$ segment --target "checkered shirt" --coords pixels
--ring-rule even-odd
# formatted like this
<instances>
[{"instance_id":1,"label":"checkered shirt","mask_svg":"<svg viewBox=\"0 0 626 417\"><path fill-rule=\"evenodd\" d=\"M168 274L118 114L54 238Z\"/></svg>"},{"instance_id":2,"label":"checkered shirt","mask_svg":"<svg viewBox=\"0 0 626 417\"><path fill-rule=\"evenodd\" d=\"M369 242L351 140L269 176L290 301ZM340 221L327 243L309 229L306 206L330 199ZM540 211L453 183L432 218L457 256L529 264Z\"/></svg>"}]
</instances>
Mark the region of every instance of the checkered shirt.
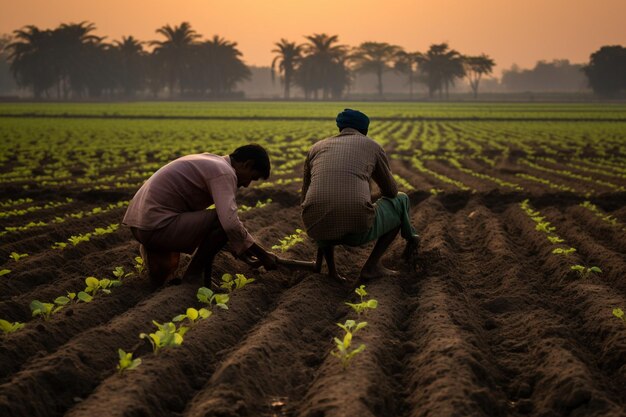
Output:
<instances>
[{"instance_id":1,"label":"checkered shirt","mask_svg":"<svg viewBox=\"0 0 626 417\"><path fill-rule=\"evenodd\" d=\"M397 194L398 190L390 169L387 157L382 147L372 139L351 128L344 128L339 135L325 139L315 144L309 151L305 162L302 193L302 216L308 235L317 240L335 240L351 233L363 232L369 229L373 223L375 213L371 198L370 180L374 181L379 187L383 196L394 198Z\"/></svg>"}]
</instances>

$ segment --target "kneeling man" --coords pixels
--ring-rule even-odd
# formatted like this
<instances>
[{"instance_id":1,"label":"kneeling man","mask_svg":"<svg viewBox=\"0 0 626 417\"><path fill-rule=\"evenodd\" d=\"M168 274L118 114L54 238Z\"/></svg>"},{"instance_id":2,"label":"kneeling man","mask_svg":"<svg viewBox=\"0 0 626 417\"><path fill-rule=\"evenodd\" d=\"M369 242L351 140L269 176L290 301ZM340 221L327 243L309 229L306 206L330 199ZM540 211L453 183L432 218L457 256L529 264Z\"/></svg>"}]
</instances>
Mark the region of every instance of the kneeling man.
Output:
<instances>
[{"instance_id":1,"label":"kneeling man","mask_svg":"<svg viewBox=\"0 0 626 417\"><path fill-rule=\"evenodd\" d=\"M126 212L123 223L130 226L132 234L141 244L140 249L152 282L156 286L160 286L173 276L179 263L180 253L195 254L184 277L203 276L205 285L210 285L212 263L215 256L227 243L234 254L249 262L261 263L268 270L276 268L276 256L256 244L238 217L235 197L238 187L247 187L252 181L269 178L270 164L268 155L264 148L255 143L238 148L228 156L221 156L208 153L189 155L176 159L158 170L146 181L132 199ZM215 211L206 209L215 203Z\"/></svg>"},{"instance_id":2,"label":"kneeling man","mask_svg":"<svg viewBox=\"0 0 626 417\"><path fill-rule=\"evenodd\" d=\"M380 259L399 231L407 242L405 256L417 250L419 238L410 223L409 214L409 200L407 195L399 192L391 172L388 159L382 147L368 136L369 118L357 110L346 109L338 115L336 120L340 133L315 144L309 151L305 162L302 193L302 218L308 235L317 241L318 249L316 268L320 272L322 260L326 259L329 276L338 279L343 279L337 272L334 260L334 245L360 246L377 238L374 248L359 274L362 281L378 276L394 275L398 272L384 268ZM371 200L370 179L380 187L382 197L373 204Z\"/></svg>"}]
</instances>

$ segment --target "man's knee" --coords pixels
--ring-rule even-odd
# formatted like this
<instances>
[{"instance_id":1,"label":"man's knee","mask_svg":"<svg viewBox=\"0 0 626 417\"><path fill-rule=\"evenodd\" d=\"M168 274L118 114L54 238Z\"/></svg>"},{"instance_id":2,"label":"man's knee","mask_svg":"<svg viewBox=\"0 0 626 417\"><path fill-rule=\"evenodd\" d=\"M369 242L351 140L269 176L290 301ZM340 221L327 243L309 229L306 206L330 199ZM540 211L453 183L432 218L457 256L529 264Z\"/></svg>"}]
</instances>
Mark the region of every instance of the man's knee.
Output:
<instances>
[{"instance_id":1,"label":"man's knee","mask_svg":"<svg viewBox=\"0 0 626 417\"><path fill-rule=\"evenodd\" d=\"M398 192L396 196L396 199L403 203L407 203L409 202L409 198L407 194L403 192Z\"/></svg>"}]
</instances>

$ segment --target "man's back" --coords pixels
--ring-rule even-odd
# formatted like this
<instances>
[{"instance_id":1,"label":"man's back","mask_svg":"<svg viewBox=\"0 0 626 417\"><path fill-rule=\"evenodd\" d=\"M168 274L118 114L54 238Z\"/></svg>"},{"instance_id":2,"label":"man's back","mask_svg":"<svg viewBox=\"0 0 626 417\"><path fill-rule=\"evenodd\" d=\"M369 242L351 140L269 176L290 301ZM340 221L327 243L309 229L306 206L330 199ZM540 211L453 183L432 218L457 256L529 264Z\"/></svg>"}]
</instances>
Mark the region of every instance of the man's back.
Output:
<instances>
[{"instance_id":1,"label":"man's back","mask_svg":"<svg viewBox=\"0 0 626 417\"><path fill-rule=\"evenodd\" d=\"M138 191L131 202L123 222L124 224L142 229L150 230L158 228L179 213L193 211L202 210L214 203L212 185L213 181L218 178L232 189L232 194L236 193L236 175L227 158L220 156L206 153L185 156L174 160L157 171Z\"/></svg>"},{"instance_id":2,"label":"man's back","mask_svg":"<svg viewBox=\"0 0 626 417\"><path fill-rule=\"evenodd\" d=\"M305 166L303 190L303 219L309 235L318 240L330 240L337 239L349 233L354 233L371 227L374 216L374 208L371 202L370 179L374 179L381 189L383 195L391 197L396 195L397 189L389 168L389 164L383 149L373 140L353 129L344 129L341 134L321 141L314 145L309 152Z\"/></svg>"}]
</instances>

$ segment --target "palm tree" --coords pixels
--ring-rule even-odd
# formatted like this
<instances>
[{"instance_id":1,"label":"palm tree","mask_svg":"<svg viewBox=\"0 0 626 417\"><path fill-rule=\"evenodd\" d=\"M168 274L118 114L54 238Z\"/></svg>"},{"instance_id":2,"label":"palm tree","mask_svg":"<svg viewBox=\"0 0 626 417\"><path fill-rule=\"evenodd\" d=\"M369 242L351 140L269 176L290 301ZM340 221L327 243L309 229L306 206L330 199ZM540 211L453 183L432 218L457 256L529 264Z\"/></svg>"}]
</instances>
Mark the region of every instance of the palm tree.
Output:
<instances>
[{"instance_id":1,"label":"palm tree","mask_svg":"<svg viewBox=\"0 0 626 417\"><path fill-rule=\"evenodd\" d=\"M331 90L330 79L331 72L338 72L332 68L339 62L343 63L347 48L343 45L337 45L338 39L338 35L329 36L323 33L321 34L315 34L304 37L310 42L302 46L307 64L306 69L307 76L304 79L310 84L302 87L306 90L313 91L315 98L317 98L318 90L322 89L324 99L327 99Z\"/></svg>"},{"instance_id":2,"label":"palm tree","mask_svg":"<svg viewBox=\"0 0 626 417\"><path fill-rule=\"evenodd\" d=\"M10 69L17 82L19 87L32 87L33 91L34 97L38 99L50 88L54 85L58 77L58 73L49 65L51 48L51 38L52 32L49 30L41 30L34 25L30 25L14 31L14 40L6 46L10 63Z\"/></svg>"},{"instance_id":3,"label":"palm tree","mask_svg":"<svg viewBox=\"0 0 626 417\"><path fill-rule=\"evenodd\" d=\"M463 59L463 63L465 72L473 92L475 100L477 97L479 84L481 79L484 74L490 74L496 62L485 54L481 54L480 56L465 56Z\"/></svg>"},{"instance_id":4,"label":"palm tree","mask_svg":"<svg viewBox=\"0 0 626 417\"><path fill-rule=\"evenodd\" d=\"M365 73L374 73L377 77L377 85L378 95L382 97L383 93L383 86L382 77L384 72L391 69L391 63L400 49L398 46L377 42L365 42L355 49L349 59L355 64L354 71Z\"/></svg>"},{"instance_id":5,"label":"palm tree","mask_svg":"<svg viewBox=\"0 0 626 417\"><path fill-rule=\"evenodd\" d=\"M454 84L455 79L464 76L465 72L463 66L463 57L457 51L450 49L446 42L441 44L434 44L429 48L428 52L419 58L419 66L421 75L427 84L429 91L429 95L432 99L435 91L439 91L441 97L444 91L447 100L448 96L449 86Z\"/></svg>"},{"instance_id":6,"label":"palm tree","mask_svg":"<svg viewBox=\"0 0 626 417\"><path fill-rule=\"evenodd\" d=\"M394 66L395 71L408 75L408 80L410 96L412 100L414 92L413 87L417 80L417 76L419 69L419 64L423 57L421 53L417 52L407 52L401 49L400 49L396 55Z\"/></svg>"},{"instance_id":7,"label":"palm tree","mask_svg":"<svg viewBox=\"0 0 626 417\"><path fill-rule=\"evenodd\" d=\"M92 76L91 81L97 81L93 74L102 68L97 63L95 57L105 47L101 43L104 38L92 34L96 29L95 24L84 21L79 23L62 24L52 32L52 47L53 51L51 63L58 71L59 75L57 89L63 91L63 95L67 100L70 90L79 96L88 88L87 84L90 76Z\"/></svg>"},{"instance_id":8,"label":"palm tree","mask_svg":"<svg viewBox=\"0 0 626 417\"><path fill-rule=\"evenodd\" d=\"M290 99L290 87L293 82L293 75L302 58L302 45L298 45L294 42L290 42L283 38L280 42L275 43L276 48L270 51L277 54L273 60L271 66L271 71L272 79L274 81L276 66L279 74L283 74L282 81L284 85L284 99Z\"/></svg>"},{"instance_id":9,"label":"palm tree","mask_svg":"<svg viewBox=\"0 0 626 417\"><path fill-rule=\"evenodd\" d=\"M230 93L237 83L250 77L250 71L241 59L242 53L238 50L236 42L232 42L215 35L212 39L202 43L202 53L205 57L208 65L209 82L208 86L213 95L220 96Z\"/></svg>"},{"instance_id":10,"label":"palm tree","mask_svg":"<svg viewBox=\"0 0 626 417\"><path fill-rule=\"evenodd\" d=\"M177 81L179 82L183 76L184 65L192 46L200 36L193 30L188 22L183 22L178 26L174 26L166 25L156 30L156 33L163 35L166 39L163 41L152 41L150 45L155 45L154 53L161 58L167 73L170 98L174 93L174 88Z\"/></svg>"},{"instance_id":11,"label":"palm tree","mask_svg":"<svg viewBox=\"0 0 626 417\"><path fill-rule=\"evenodd\" d=\"M132 96L135 92L143 87L145 53L143 49L143 42L139 41L132 36L122 37L122 40L114 42L114 50L119 67L116 72L118 73L118 80L122 87L125 96Z\"/></svg>"}]
</instances>

